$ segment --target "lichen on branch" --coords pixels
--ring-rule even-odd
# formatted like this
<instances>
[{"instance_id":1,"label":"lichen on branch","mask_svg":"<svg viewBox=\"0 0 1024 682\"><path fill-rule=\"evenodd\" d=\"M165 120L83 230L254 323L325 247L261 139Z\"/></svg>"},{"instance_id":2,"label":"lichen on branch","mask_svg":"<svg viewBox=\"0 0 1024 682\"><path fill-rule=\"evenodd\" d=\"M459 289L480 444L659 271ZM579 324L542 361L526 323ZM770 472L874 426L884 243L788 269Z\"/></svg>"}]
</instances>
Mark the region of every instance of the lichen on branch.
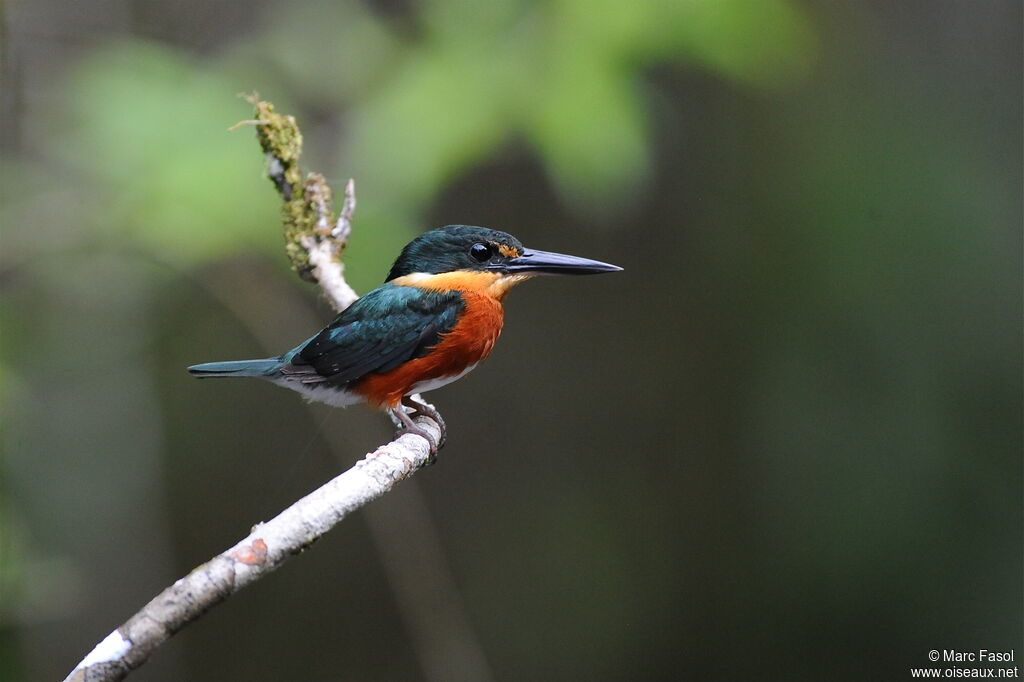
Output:
<instances>
[{"instance_id":1,"label":"lichen on branch","mask_svg":"<svg viewBox=\"0 0 1024 682\"><path fill-rule=\"evenodd\" d=\"M443 423L421 410L414 419L417 427L428 435L407 433L376 449L349 469L266 522L257 524L246 538L175 582L99 643L68 676L65 682L110 682L123 679L177 631L243 587L263 577L300 552L353 511L389 491L394 486L433 460L431 444L443 441ZM333 214L331 190L323 176L314 172L303 177L299 164L303 139L293 116L278 114L272 104L252 95L246 98L255 106L255 118L233 126L255 125L260 145L267 157L267 173L285 202L282 211L287 253L300 277L316 283L337 311L343 310L359 297L345 281L341 257L351 230L351 220L356 204L353 180L346 183L344 204L337 220Z\"/></svg>"},{"instance_id":2,"label":"lichen on branch","mask_svg":"<svg viewBox=\"0 0 1024 682\"><path fill-rule=\"evenodd\" d=\"M341 259L351 228L351 220L355 205L354 182L350 179L346 185L343 207L338 219L334 218L333 193L323 174L310 172L304 178L300 165L303 139L294 116L278 113L272 103L261 99L254 93L245 97L254 107L254 119L238 124L255 126L259 143L266 157L266 173L284 200L281 210L286 252L296 272L305 280L320 285L333 307L340 312L358 297L345 281Z\"/></svg>"}]
</instances>

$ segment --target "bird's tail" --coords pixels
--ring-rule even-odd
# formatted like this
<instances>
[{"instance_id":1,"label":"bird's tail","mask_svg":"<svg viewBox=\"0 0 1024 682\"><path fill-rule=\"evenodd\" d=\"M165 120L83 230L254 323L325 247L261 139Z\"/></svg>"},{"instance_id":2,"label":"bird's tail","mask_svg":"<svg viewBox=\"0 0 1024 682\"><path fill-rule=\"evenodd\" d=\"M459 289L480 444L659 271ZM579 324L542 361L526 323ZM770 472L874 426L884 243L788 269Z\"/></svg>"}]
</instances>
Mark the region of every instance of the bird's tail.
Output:
<instances>
[{"instance_id":1,"label":"bird's tail","mask_svg":"<svg viewBox=\"0 0 1024 682\"><path fill-rule=\"evenodd\" d=\"M262 359L214 362L195 365L187 368L188 373L201 378L214 377L265 377L270 375L280 366L281 358L266 358Z\"/></svg>"}]
</instances>

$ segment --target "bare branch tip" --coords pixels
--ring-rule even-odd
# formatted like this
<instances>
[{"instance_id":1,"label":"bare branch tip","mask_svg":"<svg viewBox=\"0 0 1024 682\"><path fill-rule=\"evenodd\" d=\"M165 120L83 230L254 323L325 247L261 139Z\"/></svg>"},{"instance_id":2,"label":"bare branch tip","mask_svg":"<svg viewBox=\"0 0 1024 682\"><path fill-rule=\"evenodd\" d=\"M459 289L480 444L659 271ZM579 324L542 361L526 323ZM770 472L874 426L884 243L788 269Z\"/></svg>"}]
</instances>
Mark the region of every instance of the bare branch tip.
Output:
<instances>
[{"instance_id":1,"label":"bare branch tip","mask_svg":"<svg viewBox=\"0 0 1024 682\"><path fill-rule=\"evenodd\" d=\"M346 241L351 228L351 222L356 206L355 186L354 179L350 178L347 182L344 189L344 198L342 206L334 233L337 238L343 236Z\"/></svg>"}]
</instances>

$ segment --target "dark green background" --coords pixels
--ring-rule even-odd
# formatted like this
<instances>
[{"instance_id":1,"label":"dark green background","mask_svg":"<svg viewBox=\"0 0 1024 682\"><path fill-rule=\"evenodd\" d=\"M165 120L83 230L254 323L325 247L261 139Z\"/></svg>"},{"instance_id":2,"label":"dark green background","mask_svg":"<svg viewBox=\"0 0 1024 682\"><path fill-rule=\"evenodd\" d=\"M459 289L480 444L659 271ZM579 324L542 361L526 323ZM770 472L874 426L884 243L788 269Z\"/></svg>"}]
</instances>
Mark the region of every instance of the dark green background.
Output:
<instances>
[{"instance_id":1,"label":"dark green background","mask_svg":"<svg viewBox=\"0 0 1024 682\"><path fill-rule=\"evenodd\" d=\"M506 331L493 357L465 380L430 395L448 420L449 442L436 465L353 517L281 570L223 604L169 642L131 679L148 680L904 680L932 649L1013 649L1022 656L1021 9L1019 2L530 0L302 4L105 0L4 4L2 154L0 158L0 410L0 679L60 679L99 640L165 586L388 438L387 419L364 409L307 408L296 395L262 382L196 382L183 371L192 362L271 355L298 343L330 318L326 306L286 268L273 193L251 131L224 132L250 112L235 92L255 90L297 116L306 136L306 166L325 172L337 188L355 176L360 202L346 264L359 291L376 286L402 244L422 229L457 221L508 230L536 248L574 253L623 265L621 275L529 282L507 298Z\"/></svg>"}]
</instances>

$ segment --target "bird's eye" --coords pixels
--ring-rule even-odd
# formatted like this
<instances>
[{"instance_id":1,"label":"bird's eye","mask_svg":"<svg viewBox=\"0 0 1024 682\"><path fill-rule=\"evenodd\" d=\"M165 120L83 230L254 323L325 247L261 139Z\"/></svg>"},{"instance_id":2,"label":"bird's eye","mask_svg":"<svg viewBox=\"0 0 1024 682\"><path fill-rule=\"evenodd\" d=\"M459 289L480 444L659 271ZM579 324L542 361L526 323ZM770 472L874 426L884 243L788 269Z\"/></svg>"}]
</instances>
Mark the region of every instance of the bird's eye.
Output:
<instances>
[{"instance_id":1,"label":"bird's eye","mask_svg":"<svg viewBox=\"0 0 1024 682\"><path fill-rule=\"evenodd\" d=\"M475 243L470 248L469 252L473 259L479 262L485 262L491 258L493 254L492 248L488 245L483 243Z\"/></svg>"}]
</instances>

